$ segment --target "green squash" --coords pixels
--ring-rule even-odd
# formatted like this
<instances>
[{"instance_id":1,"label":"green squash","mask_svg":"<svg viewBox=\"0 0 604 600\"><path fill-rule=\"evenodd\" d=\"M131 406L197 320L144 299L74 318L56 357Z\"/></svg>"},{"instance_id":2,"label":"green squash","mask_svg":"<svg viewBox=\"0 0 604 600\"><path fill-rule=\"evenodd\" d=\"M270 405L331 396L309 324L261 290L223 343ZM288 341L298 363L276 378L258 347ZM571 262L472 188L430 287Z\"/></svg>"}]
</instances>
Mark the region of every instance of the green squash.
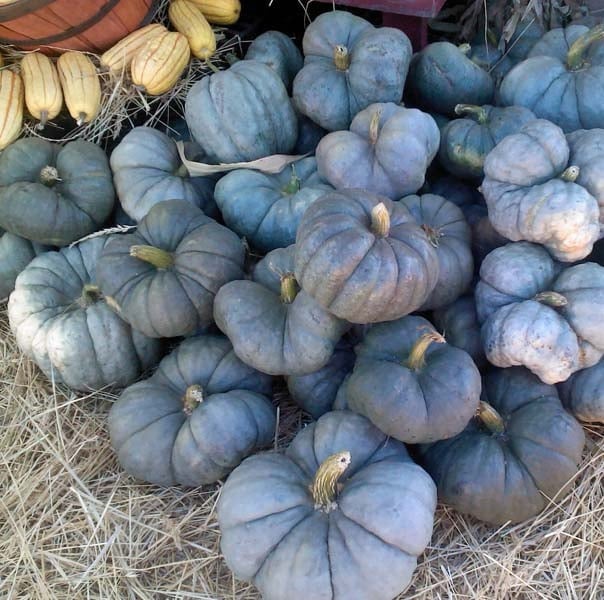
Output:
<instances>
[{"instance_id":1,"label":"green squash","mask_svg":"<svg viewBox=\"0 0 604 600\"><path fill-rule=\"evenodd\" d=\"M264 63L275 71L280 78L287 89L291 89L291 85L295 76L303 66L303 59L302 54L290 37L279 31L274 31L270 30L263 33L254 39L246 52L245 59L250 60L254 60Z\"/></svg>"},{"instance_id":2,"label":"green squash","mask_svg":"<svg viewBox=\"0 0 604 600\"><path fill-rule=\"evenodd\" d=\"M97 280L104 295L111 298L112 304L132 327L147 336L157 338L190 335L213 322L213 300L220 287L229 281L242 278L245 252L242 242L236 234L203 214L200 209L183 200L171 200L156 204L143 219L134 233L112 236L99 258L97 268Z\"/></svg>"},{"instance_id":3,"label":"green squash","mask_svg":"<svg viewBox=\"0 0 604 600\"><path fill-rule=\"evenodd\" d=\"M464 351L447 343L427 320L418 316L409 316L392 322L375 325L355 349L357 359L352 373L346 383L346 398L349 409L367 417L383 432L405 443L423 443L451 437L462 431L478 407L481 388L480 374L470 356Z\"/></svg>"},{"instance_id":4,"label":"green squash","mask_svg":"<svg viewBox=\"0 0 604 600\"><path fill-rule=\"evenodd\" d=\"M577 473L585 438L582 428L574 418L565 411L553 386L544 384L523 368L511 368L493 372L485 377L479 415L458 436L423 447L421 461L437 484L439 500L459 511L495 525L522 522L540 513L553 497L560 498L560 494L568 492L567 484Z\"/></svg>"},{"instance_id":5,"label":"green squash","mask_svg":"<svg viewBox=\"0 0 604 600\"><path fill-rule=\"evenodd\" d=\"M115 195L109 163L103 150L91 142L80 140L70 142L63 146L38 138L22 138L7 147L0 156L0 228L40 244L64 246L100 229L113 210Z\"/></svg>"},{"instance_id":6,"label":"green squash","mask_svg":"<svg viewBox=\"0 0 604 600\"><path fill-rule=\"evenodd\" d=\"M306 28L303 39L304 65L293 81L293 100L298 110L328 131L344 130L348 128L356 114L371 104L379 102L400 103L412 53L411 42L401 30L387 27L376 28L364 19L348 12L335 10L321 14Z\"/></svg>"},{"instance_id":7,"label":"green squash","mask_svg":"<svg viewBox=\"0 0 604 600\"><path fill-rule=\"evenodd\" d=\"M437 284L439 272L438 256L426 233L416 224L412 215L402 204L363 190L343 190L327 194L313 204L304 215L297 234L295 264L296 277L303 290L316 299L318 303L334 314L353 323L368 323L392 320L419 309Z\"/></svg>"},{"instance_id":8,"label":"green squash","mask_svg":"<svg viewBox=\"0 0 604 600\"><path fill-rule=\"evenodd\" d=\"M288 246L295 242L297 229L304 213L309 206L324 194L334 189L330 185L324 183L318 174L315 157L308 157L291 164L279 173L274 175L244 169L232 171L218 181L215 191L215 199L227 226L243 237L254 247L264 252Z\"/></svg>"},{"instance_id":9,"label":"green squash","mask_svg":"<svg viewBox=\"0 0 604 600\"><path fill-rule=\"evenodd\" d=\"M490 75L467 56L470 50L468 43L459 47L447 42L435 42L428 45L413 57L410 67L406 93L412 101L424 110L433 111L453 117L456 104L486 105L492 102L495 88L493 80Z\"/></svg>"},{"instance_id":10,"label":"green squash","mask_svg":"<svg viewBox=\"0 0 604 600\"><path fill-rule=\"evenodd\" d=\"M221 533L221 552L236 577L253 583L267 600L363 600L391 600L408 586L420 555L431 538L437 491L430 477L410 459L403 444L388 438L364 418L346 411L329 412L302 430L291 443L285 454L267 453L248 458L230 475L221 492L217 507L218 521Z\"/></svg>"},{"instance_id":11,"label":"green squash","mask_svg":"<svg viewBox=\"0 0 604 600\"><path fill-rule=\"evenodd\" d=\"M440 146L438 155L441 165L450 173L460 178L473 180L482 179L484 174L483 169L484 161L489 152L506 136L517 132L524 124L536 118L533 112L523 107L515 107L499 108L488 105L478 106L459 104L455 107L455 113L461 117L451 121L442 129Z\"/></svg>"},{"instance_id":12,"label":"green squash","mask_svg":"<svg viewBox=\"0 0 604 600\"><path fill-rule=\"evenodd\" d=\"M250 161L274 154L287 154L293 149L297 138L297 118L282 81L274 70L262 63L254 60L240 60L227 69L202 78L194 84L188 92L185 104L185 117L193 138L202 148L207 156L207 162L228 163Z\"/></svg>"},{"instance_id":13,"label":"green squash","mask_svg":"<svg viewBox=\"0 0 604 600\"><path fill-rule=\"evenodd\" d=\"M427 235L437 254L439 263L439 276L435 287L420 308L422 310L431 310L449 305L466 292L473 278L474 264L471 247L471 230L461 209L441 196L429 194L407 196L399 202L406 207Z\"/></svg>"},{"instance_id":14,"label":"green squash","mask_svg":"<svg viewBox=\"0 0 604 600\"><path fill-rule=\"evenodd\" d=\"M481 333L487 359L498 367L525 366L546 383L553 384L566 380L575 371L594 365L604 355L604 332L600 325L604 315L604 268L594 263L586 263L565 267L555 262L543 247L523 242L509 244L494 250L484 259L480 269L480 281L476 284L475 294L478 317L482 325Z\"/></svg>"},{"instance_id":15,"label":"green squash","mask_svg":"<svg viewBox=\"0 0 604 600\"><path fill-rule=\"evenodd\" d=\"M111 408L108 418L108 426L112 445L124 470L137 479L164 486L176 485L195 486L212 483L224 477L244 459L255 451L271 444L275 429L275 409L267 398L271 393L271 378L255 371L240 361L226 338L214 335L203 335L184 341L162 360L152 376L125 389Z\"/></svg>"},{"instance_id":16,"label":"green squash","mask_svg":"<svg viewBox=\"0 0 604 600\"><path fill-rule=\"evenodd\" d=\"M604 55L590 63L588 51L591 44L604 38L604 24L592 29L574 41L565 57L545 56L533 56L515 66L505 77L500 88L500 103L506 106L518 105L528 107L539 117L551 121L560 126L566 133L581 129L604 127Z\"/></svg>"},{"instance_id":17,"label":"green squash","mask_svg":"<svg viewBox=\"0 0 604 600\"><path fill-rule=\"evenodd\" d=\"M526 123L516 134L509 135L496 145L486 158L484 165L485 178L481 186L487 205L489 218L495 230L508 239L514 241L524 240L544 245L556 259L568 262L577 261L587 256L591 251L593 244L600 236L599 208L597 199L584 187L577 182L580 171L577 165L569 163L570 149L562 130L554 124L541 119Z\"/></svg>"},{"instance_id":18,"label":"green squash","mask_svg":"<svg viewBox=\"0 0 604 600\"><path fill-rule=\"evenodd\" d=\"M424 183L426 171L438 151L440 137L438 127L431 116L416 109L408 109L393 103L374 103L361 111L353 118L349 131L337 131L327 134L319 143L316 150L318 172L323 178L337 189L348 188L363 188L394 200L417 191Z\"/></svg>"},{"instance_id":19,"label":"green squash","mask_svg":"<svg viewBox=\"0 0 604 600\"><path fill-rule=\"evenodd\" d=\"M214 318L218 327L230 340L238 357L247 364L264 373L275 375L301 375L311 373L323 367L329 360L337 343L349 325L323 308L310 296L299 288L293 273L295 246L282 249L276 249L268 254L256 265L252 281L246 280L233 281L223 286L216 296L214 306Z\"/></svg>"},{"instance_id":20,"label":"green squash","mask_svg":"<svg viewBox=\"0 0 604 600\"><path fill-rule=\"evenodd\" d=\"M567 380L557 385L560 397L565 407L579 420L589 423L604 423L604 359L594 365L571 375Z\"/></svg>"},{"instance_id":21,"label":"green squash","mask_svg":"<svg viewBox=\"0 0 604 600\"><path fill-rule=\"evenodd\" d=\"M190 177L186 168L182 163L177 150L176 144L168 135L150 127L135 127L125 136L111 153L110 161L114 182L121 205L126 213L136 221L141 220L156 203L168 200L185 200L198 207L212 217L216 209L213 199L214 181L209 177Z\"/></svg>"},{"instance_id":22,"label":"green squash","mask_svg":"<svg viewBox=\"0 0 604 600\"><path fill-rule=\"evenodd\" d=\"M158 340L153 340L134 330L114 312L100 292L96 278L96 265L108 238L97 237L56 252L47 252L35 258L18 276L8 304L9 323L20 350L28 357L33 359L49 379L81 391L99 390L108 387L122 388L136 380L142 372L155 365L159 358L161 348Z\"/></svg>"}]
</instances>

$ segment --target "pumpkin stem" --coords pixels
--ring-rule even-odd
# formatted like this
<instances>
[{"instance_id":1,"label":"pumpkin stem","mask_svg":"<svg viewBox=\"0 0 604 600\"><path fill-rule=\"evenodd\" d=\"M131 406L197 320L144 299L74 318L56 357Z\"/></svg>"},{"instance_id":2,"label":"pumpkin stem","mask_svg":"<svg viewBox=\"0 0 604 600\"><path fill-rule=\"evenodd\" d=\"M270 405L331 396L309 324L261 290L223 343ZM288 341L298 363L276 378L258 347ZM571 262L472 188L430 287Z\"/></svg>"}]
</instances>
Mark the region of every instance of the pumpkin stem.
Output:
<instances>
[{"instance_id":1,"label":"pumpkin stem","mask_svg":"<svg viewBox=\"0 0 604 600\"><path fill-rule=\"evenodd\" d=\"M371 213L371 229L376 236L383 237L387 237L390 230L390 215L386 207L383 202L381 202L372 208Z\"/></svg>"},{"instance_id":2,"label":"pumpkin stem","mask_svg":"<svg viewBox=\"0 0 604 600\"><path fill-rule=\"evenodd\" d=\"M496 409L486 402L480 400L476 415L482 422L492 433L501 434L505 432L505 424L503 419Z\"/></svg>"},{"instance_id":3,"label":"pumpkin stem","mask_svg":"<svg viewBox=\"0 0 604 600\"><path fill-rule=\"evenodd\" d=\"M102 298L102 294L100 289L97 285L91 284L85 284L82 289L82 292L80 297L78 303L83 309L94 304Z\"/></svg>"},{"instance_id":4,"label":"pumpkin stem","mask_svg":"<svg viewBox=\"0 0 604 600\"><path fill-rule=\"evenodd\" d=\"M561 173L560 178L568 182L575 182L579 176L580 172L580 167L576 166L570 166Z\"/></svg>"},{"instance_id":5,"label":"pumpkin stem","mask_svg":"<svg viewBox=\"0 0 604 600\"><path fill-rule=\"evenodd\" d=\"M174 176L184 178L189 176L189 172L188 169L184 163L181 163L179 167L174 171Z\"/></svg>"},{"instance_id":6,"label":"pumpkin stem","mask_svg":"<svg viewBox=\"0 0 604 600\"><path fill-rule=\"evenodd\" d=\"M58 170L53 166L47 165L41 169L39 177L41 183L48 187L53 187L57 182L61 182L62 180L59 176Z\"/></svg>"},{"instance_id":7,"label":"pumpkin stem","mask_svg":"<svg viewBox=\"0 0 604 600\"><path fill-rule=\"evenodd\" d=\"M292 171L290 180L287 185L283 189L283 193L288 195L292 195L298 193L301 188L301 179L297 175L293 163L291 167Z\"/></svg>"},{"instance_id":8,"label":"pumpkin stem","mask_svg":"<svg viewBox=\"0 0 604 600\"><path fill-rule=\"evenodd\" d=\"M187 387L183 400L183 411L187 416L191 416L193 412L203 400L203 389L201 385L195 384Z\"/></svg>"},{"instance_id":9,"label":"pumpkin stem","mask_svg":"<svg viewBox=\"0 0 604 600\"><path fill-rule=\"evenodd\" d=\"M293 302L299 291L299 287L293 273L285 273L281 278L281 301L285 304L290 304Z\"/></svg>"},{"instance_id":10,"label":"pumpkin stem","mask_svg":"<svg viewBox=\"0 0 604 600\"><path fill-rule=\"evenodd\" d=\"M335 508L335 502L337 494L337 486L338 480L351 463L351 455L349 451L343 451L332 455L325 459L320 465L310 486L310 490L317 510L322 510L329 512Z\"/></svg>"},{"instance_id":11,"label":"pumpkin stem","mask_svg":"<svg viewBox=\"0 0 604 600\"><path fill-rule=\"evenodd\" d=\"M430 242L433 247L437 248L439 245L439 238L443 237L443 233L439 230L426 224L422 224L421 227L427 235Z\"/></svg>"},{"instance_id":12,"label":"pumpkin stem","mask_svg":"<svg viewBox=\"0 0 604 600\"><path fill-rule=\"evenodd\" d=\"M463 43L458 46L458 50L463 54L467 56L470 53L471 49L471 45L468 43Z\"/></svg>"},{"instance_id":13,"label":"pumpkin stem","mask_svg":"<svg viewBox=\"0 0 604 600\"><path fill-rule=\"evenodd\" d=\"M547 291L536 294L533 299L536 301L553 308L560 308L565 306L569 303L565 296L557 292L551 291Z\"/></svg>"},{"instance_id":14,"label":"pumpkin stem","mask_svg":"<svg viewBox=\"0 0 604 600\"><path fill-rule=\"evenodd\" d=\"M148 245L132 245L129 252L131 256L149 263L159 269L169 269L173 264L174 260L171 253L163 249Z\"/></svg>"},{"instance_id":15,"label":"pumpkin stem","mask_svg":"<svg viewBox=\"0 0 604 600\"><path fill-rule=\"evenodd\" d=\"M604 38L604 24L601 24L588 31L577 39L570 47L567 56L567 66L569 70L577 70L583 68L586 62L584 55L589 46L593 43Z\"/></svg>"},{"instance_id":16,"label":"pumpkin stem","mask_svg":"<svg viewBox=\"0 0 604 600\"><path fill-rule=\"evenodd\" d=\"M373 114L370 122L369 131L369 139L371 144L375 145L378 139L379 134L379 130L381 115L381 110L376 110Z\"/></svg>"},{"instance_id":17,"label":"pumpkin stem","mask_svg":"<svg viewBox=\"0 0 604 600\"><path fill-rule=\"evenodd\" d=\"M340 45L336 45L334 49L334 62L337 70L346 71L349 67L350 63L350 59L349 52L346 46Z\"/></svg>"},{"instance_id":18,"label":"pumpkin stem","mask_svg":"<svg viewBox=\"0 0 604 600\"><path fill-rule=\"evenodd\" d=\"M462 116L468 116L475 119L479 124L485 124L488 119L486 110L483 107L474 105L466 104L457 104L454 110L457 115Z\"/></svg>"},{"instance_id":19,"label":"pumpkin stem","mask_svg":"<svg viewBox=\"0 0 604 600\"><path fill-rule=\"evenodd\" d=\"M48 111L46 110L41 110L40 113L40 117L39 122L36 126L37 131L38 130L43 130L48 120Z\"/></svg>"},{"instance_id":20,"label":"pumpkin stem","mask_svg":"<svg viewBox=\"0 0 604 600\"><path fill-rule=\"evenodd\" d=\"M206 60L205 58L205 64L214 72L212 73L217 73L220 71L212 62L208 57ZM235 55L231 53L229 53L226 57L227 62L231 65L233 64L239 60ZM236 59L234 60L230 59L231 54Z\"/></svg>"},{"instance_id":21,"label":"pumpkin stem","mask_svg":"<svg viewBox=\"0 0 604 600\"><path fill-rule=\"evenodd\" d=\"M76 121L77 126L82 126L83 124L87 122L87 114L84 112L80 112Z\"/></svg>"},{"instance_id":22,"label":"pumpkin stem","mask_svg":"<svg viewBox=\"0 0 604 600\"><path fill-rule=\"evenodd\" d=\"M417 371L421 369L425 366L425 354L428 348L433 342L438 343L445 343L445 338L437 332L432 330L423 334L417 339L412 348L406 362L406 366L413 371Z\"/></svg>"}]
</instances>

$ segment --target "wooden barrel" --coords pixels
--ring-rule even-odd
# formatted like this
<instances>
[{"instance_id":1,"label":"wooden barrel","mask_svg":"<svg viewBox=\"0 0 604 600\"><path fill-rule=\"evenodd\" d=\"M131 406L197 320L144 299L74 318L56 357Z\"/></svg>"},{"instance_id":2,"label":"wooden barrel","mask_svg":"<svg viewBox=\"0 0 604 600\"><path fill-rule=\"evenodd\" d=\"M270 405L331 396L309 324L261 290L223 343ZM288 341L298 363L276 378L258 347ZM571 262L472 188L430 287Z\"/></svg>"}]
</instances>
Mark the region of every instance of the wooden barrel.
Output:
<instances>
[{"instance_id":1,"label":"wooden barrel","mask_svg":"<svg viewBox=\"0 0 604 600\"><path fill-rule=\"evenodd\" d=\"M0 0L0 43L11 44L19 48L27 50L41 48L48 53L57 53L64 49L79 50L101 53L134 30L150 21L157 0L16 0L10 1Z\"/></svg>"}]
</instances>

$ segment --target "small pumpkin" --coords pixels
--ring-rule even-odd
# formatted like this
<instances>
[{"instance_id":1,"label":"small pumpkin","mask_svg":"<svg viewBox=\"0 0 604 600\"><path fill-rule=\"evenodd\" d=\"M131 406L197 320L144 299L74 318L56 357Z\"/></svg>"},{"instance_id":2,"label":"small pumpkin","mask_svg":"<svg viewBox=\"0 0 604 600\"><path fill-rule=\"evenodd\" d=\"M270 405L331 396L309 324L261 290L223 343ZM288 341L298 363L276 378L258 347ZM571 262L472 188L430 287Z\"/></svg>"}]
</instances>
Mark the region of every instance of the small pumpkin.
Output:
<instances>
[{"instance_id":1,"label":"small pumpkin","mask_svg":"<svg viewBox=\"0 0 604 600\"><path fill-rule=\"evenodd\" d=\"M565 407L579 420L589 423L604 423L604 359L594 365L575 373L566 380L558 385L560 397Z\"/></svg>"},{"instance_id":2,"label":"small pumpkin","mask_svg":"<svg viewBox=\"0 0 604 600\"><path fill-rule=\"evenodd\" d=\"M593 244L600 236L599 208L597 199L584 187L576 183L581 170L577 165L569 164L570 150L562 130L548 121L537 119L527 123L516 133L506 137L496 145L486 158L484 165L485 178L481 186L487 205L489 218L495 230L509 240L516 241L524 240L544 245L556 259L571 262L585 258L591 251Z\"/></svg>"},{"instance_id":3,"label":"small pumpkin","mask_svg":"<svg viewBox=\"0 0 604 600\"><path fill-rule=\"evenodd\" d=\"M275 410L266 396L271 393L271 378L256 371L239 361L226 337L214 335L204 335L184 341L162 360L152 376L125 389L109 411L108 422L111 443L123 468L131 475L144 481L164 486L175 485L195 486L212 483L224 477L246 457L256 450L267 446L272 442L275 429Z\"/></svg>"},{"instance_id":4,"label":"small pumpkin","mask_svg":"<svg viewBox=\"0 0 604 600\"><path fill-rule=\"evenodd\" d=\"M604 268L594 263L586 263L565 267L555 262L543 247L525 242L517 242L495 249L484 260L480 269L480 279L475 290L477 313L482 326L481 333L487 359L498 367L525 366L546 383L553 384L566 380L575 371L594 365L604 355L604 338L599 322L604 316L604 304L600 301L601 290L604 286Z\"/></svg>"},{"instance_id":5,"label":"small pumpkin","mask_svg":"<svg viewBox=\"0 0 604 600\"><path fill-rule=\"evenodd\" d=\"M16 141L3 151L0 157L0 227L13 233L42 244L62 246L79 239L99 229L112 212L115 196L109 164L105 152L98 146L85 140L76 140L63 146L38 138L23 138Z\"/></svg>"},{"instance_id":6,"label":"small pumpkin","mask_svg":"<svg viewBox=\"0 0 604 600\"><path fill-rule=\"evenodd\" d=\"M448 344L426 319L418 316L409 316L392 322L375 325L356 348L357 359L347 383L346 396L349 409L367 417L383 432L405 443L423 443L451 437L462 431L478 407L481 388L480 375L470 356L464 351Z\"/></svg>"},{"instance_id":7,"label":"small pumpkin","mask_svg":"<svg viewBox=\"0 0 604 600\"><path fill-rule=\"evenodd\" d=\"M401 30L387 27L376 28L364 19L348 12L336 10L321 14L306 28L303 39L304 65L293 81L293 100L297 109L328 131L346 130L357 113L374 103L387 102L400 103L412 53L411 42Z\"/></svg>"},{"instance_id":8,"label":"small pumpkin","mask_svg":"<svg viewBox=\"0 0 604 600\"><path fill-rule=\"evenodd\" d=\"M214 180L206 177L190 177L187 169L182 163L175 143L169 136L158 130L150 127L136 127L129 131L111 153L110 161L114 182L120 202L126 213L135 220L141 220L156 203L166 200L185 200L201 208L207 215L214 216L216 209L213 199Z\"/></svg>"},{"instance_id":9,"label":"small pumpkin","mask_svg":"<svg viewBox=\"0 0 604 600\"><path fill-rule=\"evenodd\" d=\"M415 192L423 185L426 171L438 151L440 137L438 127L431 116L416 109L408 109L393 103L375 103L359 112L352 121L349 131L338 131L327 134L319 143L316 150L316 157L319 174L336 189L349 188L362 188L393 199Z\"/></svg>"},{"instance_id":10,"label":"small pumpkin","mask_svg":"<svg viewBox=\"0 0 604 600\"><path fill-rule=\"evenodd\" d=\"M274 175L244 169L232 171L219 180L215 189L215 200L228 227L247 239L256 248L264 252L295 243L297 229L304 213L311 204L326 193L333 190L331 186L324 183L317 172L315 157L308 157L292 164L279 173Z\"/></svg>"},{"instance_id":11,"label":"small pumpkin","mask_svg":"<svg viewBox=\"0 0 604 600\"><path fill-rule=\"evenodd\" d=\"M422 448L422 463L436 482L440 501L459 511L495 525L521 522L540 513L553 497L557 497L577 472L585 440L583 430L577 421L565 411L553 386L545 384L525 369L516 367L492 372L483 379L483 393L478 414L462 433L452 438L440 441Z\"/></svg>"},{"instance_id":12,"label":"small pumpkin","mask_svg":"<svg viewBox=\"0 0 604 600\"><path fill-rule=\"evenodd\" d=\"M104 248L97 265L97 278L102 291L113 303L123 318L135 329L150 337L174 337L193 334L199 329L211 324L214 298L221 286L229 281L242 278L245 253L243 244L236 234L203 214L201 210L182 200L169 200L155 205L139 224L136 233L112 236Z\"/></svg>"},{"instance_id":13,"label":"small pumpkin","mask_svg":"<svg viewBox=\"0 0 604 600\"><path fill-rule=\"evenodd\" d=\"M354 323L368 323L392 320L418 309L426 300L438 281L439 269L438 256L426 233L421 229L405 206L364 190L355 189L329 193L317 201L305 212L298 230L296 241L295 274L302 289L333 314Z\"/></svg>"},{"instance_id":14,"label":"small pumpkin","mask_svg":"<svg viewBox=\"0 0 604 600\"><path fill-rule=\"evenodd\" d=\"M122 388L136 380L140 374L157 363L161 348L158 340L153 340L134 330L114 312L101 293L96 280L96 267L98 259L107 241L108 237L97 237L56 252L47 252L33 259L17 278L8 305L9 323L20 350L28 357L33 359L49 379L58 383L63 383L76 390L88 391L111 387Z\"/></svg>"},{"instance_id":15,"label":"small pumpkin","mask_svg":"<svg viewBox=\"0 0 604 600\"><path fill-rule=\"evenodd\" d=\"M250 161L274 154L291 152L297 139L297 119L285 87L276 72L265 64L252 60L241 60L232 65L229 69L204 77L193 85L187 95L185 106L185 117L193 138L207 154L208 162L227 163Z\"/></svg>"},{"instance_id":16,"label":"small pumpkin","mask_svg":"<svg viewBox=\"0 0 604 600\"><path fill-rule=\"evenodd\" d=\"M293 273L295 246L282 249L277 249L269 253L256 265L252 281L247 280L233 281L222 286L215 298L214 309L214 319L219 328L232 342L236 355L247 364L264 373L275 375L308 374L324 366L331 356L338 341L349 325L323 308L310 296L299 288Z\"/></svg>"},{"instance_id":17,"label":"small pumpkin","mask_svg":"<svg viewBox=\"0 0 604 600\"><path fill-rule=\"evenodd\" d=\"M218 521L221 533L221 550L229 567L237 578L253 582L264 598L296 600L327 598L338 600L369 598L373 600L391 600L407 587L412 577L417 561L431 537L436 499L435 486L427 474L410 459L403 444L388 438L364 418L346 411L338 411L325 414L298 434L284 455L273 453L260 454L247 459L232 472L222 490L217 507Z\"/></svg>"}]
</instances>

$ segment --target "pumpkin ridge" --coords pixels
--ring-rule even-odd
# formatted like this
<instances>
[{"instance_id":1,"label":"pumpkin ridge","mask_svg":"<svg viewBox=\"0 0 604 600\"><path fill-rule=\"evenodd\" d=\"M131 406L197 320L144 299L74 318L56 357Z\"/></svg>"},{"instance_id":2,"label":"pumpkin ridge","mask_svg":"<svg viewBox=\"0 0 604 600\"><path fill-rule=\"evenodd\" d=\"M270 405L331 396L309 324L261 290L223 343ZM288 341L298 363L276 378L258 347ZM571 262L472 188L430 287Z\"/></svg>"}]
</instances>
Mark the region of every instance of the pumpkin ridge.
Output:
<instances>
[{"instance_id":1,"label":"pumpkin ridge","mask_svg":"<svg viewBox=\"0 0 604 600\"><path fill-rule=\"evenodd\" d=\"M207 92L210 98L211 102L205 103L204 110L210 110L215 112L214 121L216 123L220 123L220 135L228 139L228 145L232 148L237 148L230 125L230 119L222 119L223 115L219 110L219 106L223 110L223 103L218 101L222 95L221 91L219 89L217 95L215 88L218 84L211 75L208 79Z\"/></svg>"},{"instance_id":2,"label":"pumpkin ridge","mask_svg":"<svg viewBox=\"0 0 604 600\"><path fill-rule=\"evenodd\" d=\"M210 396L213 392L208 391L214 389L214 384L213 379L216 373L220 368L223 362L229 355L234 354L233 348L225 345L225 351L219 359L214 363L210 376L207 380L204 387ZM229 382L229 387L233 387L235 389L241 389L235 386L240 382ZM179 371L180 373L180 367L178 364ZM214 392L217 393L223 393L221 392ZM236 361L239 361L238 357Z\"/></svg>"}]
</instances>

